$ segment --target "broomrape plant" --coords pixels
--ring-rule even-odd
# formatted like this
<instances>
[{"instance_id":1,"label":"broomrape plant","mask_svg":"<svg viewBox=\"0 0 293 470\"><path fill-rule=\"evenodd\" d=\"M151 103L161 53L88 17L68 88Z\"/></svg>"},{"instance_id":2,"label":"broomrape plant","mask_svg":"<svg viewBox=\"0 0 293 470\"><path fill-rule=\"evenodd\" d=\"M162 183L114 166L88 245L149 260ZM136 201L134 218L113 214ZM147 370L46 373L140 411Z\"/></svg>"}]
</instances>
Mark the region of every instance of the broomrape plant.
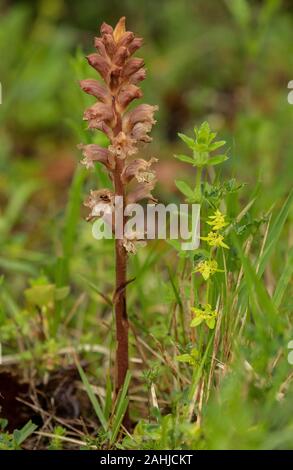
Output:
<instances>
[{"instance_id":1,"label":"broomrape plant","mask_svg":"<svg viewBox=\"0 0 293 470\"><path fill-rule=\"evenodd\" d=\"M115 205L118 197L123 208L129 203L135 203L145 198L154 201L151 192L155 184L155 175L151 167L157 160L129 159L137 154L140 145L151 141L149 133L155 123L154 114L158 107L147 104L141 104L127 112L128 107L134 100L142 97L142 92L138 85L146 76L143 59L131 56L142 46L143 39L126 30L125 25L125 17L121 17L114 29L110 25L103 23L100 31L101 37L95 38L94 44L97 52L87 56L88 63L99 73L104 83L90 79L80 81L81 89L96 98L96 102L84 112L84 118L88 123L88 129L101 131L107 136L109 143L107 148L92 144L79 146L83 153L82 163L88 168L93 168L95 162L99 162L106 167L113 185L113 190L105 189L92 190L84 204L90 209L88 220L96 219L107 207L112 214L115 209ZM127 253L135 253L137 245L142 243L143 234L125 231L127 217L123 212L122 223L122 238L115 237L116 269L116 283L113 301L115 310L117 346L116 357L116 395L122 389L128 369L128 324L126 300L127 272ZM127 187L130 182L135 182L135 188L128 192ZM128 426L129 418L126 410L124 424ZM115 220L111 225L114 232Z\"/></svg>"}]
</instances>

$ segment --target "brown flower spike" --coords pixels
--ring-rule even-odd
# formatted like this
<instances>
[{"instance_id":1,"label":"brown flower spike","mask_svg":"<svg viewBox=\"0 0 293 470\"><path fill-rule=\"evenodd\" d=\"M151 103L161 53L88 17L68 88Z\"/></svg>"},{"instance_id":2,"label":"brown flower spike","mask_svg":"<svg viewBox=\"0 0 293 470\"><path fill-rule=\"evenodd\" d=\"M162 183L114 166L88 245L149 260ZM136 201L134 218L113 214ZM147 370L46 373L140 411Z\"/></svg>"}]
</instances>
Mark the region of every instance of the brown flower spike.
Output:
<instances>
[{"instance_id":1,"label":"brown flower spike","mask_svg":"<svg viewBox=\"0 0 293 470\"><path fill-rule=\"evenodd\" d=\"M114 29L104 22L101 27L101 37L95 38L95 47L97 52L87 56L88 63L100 74L103 82L91 79L80 81L81 89L96 98L96 102L84 112L84 118L88 123L88 128L100 130L106 134L111 144L106 149L94 144L79 146L83 153L82 163L88 168L94 167L95 162L100 162L105 166L110 175L113 185L113 192L106 189L92 192L84 204L92 210L87 220L91 220L98 215L101 204L107 204L114 208L114 196L122 197L124 207L127 202L136 202L145 198L155 201L151 193L155 183L155 175L150 166L157 161L153 158L148 162L142 159L128 159L137 153L140 145L151 141L149 134L155 121L153 116L158 107L145 104L141 104L127 112L127 107L136 99L141 99L142 92L138 85L146 76L143 59L133 57L134 53L142 46L143 40L125 29L125 17L121 17ZM116 357L116 394L123 385L128 368L128 323L126 307L126 295L125 291L127 283L126 273L127 257L128 252L135 253L135 244L142 244L140 235L124 233L124 229L127 217L123 216L123 228L124 238L115 240L116 263L116 288L114 298L116 321L117 350ZM130 192L126 192L126 186L131 181L135 181L135 188ZM124 425L129 426L128 410L124 419Z\"/></svg>"}]
</instances>

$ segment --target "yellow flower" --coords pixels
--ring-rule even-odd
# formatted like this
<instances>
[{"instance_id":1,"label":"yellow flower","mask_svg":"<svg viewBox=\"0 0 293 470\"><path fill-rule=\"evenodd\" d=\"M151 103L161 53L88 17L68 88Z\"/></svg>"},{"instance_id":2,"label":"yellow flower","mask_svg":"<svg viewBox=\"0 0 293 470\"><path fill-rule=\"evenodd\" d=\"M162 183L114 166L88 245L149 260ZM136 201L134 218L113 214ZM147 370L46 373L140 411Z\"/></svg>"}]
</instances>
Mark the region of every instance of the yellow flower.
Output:
<instances>
[{"instance_id":1,"label":"yellow flower","mask_svg":"<svg viewBox=\"0 0 293 470\"><path fill-rule=\"evenodd\" d=\"M210 304L206 304L203 308L192 308L191 310L195 315L195 316L191 322L190 326L195 327L199 325L203 322L205 322L209 329L214 329L218 313L216 310L212 310L212 309Z\"/></svg>"},{"instance_id":2,"label":"yellow flower","mask_svg":"<svg viewBox=\"0 0 293 470\"><path fill-rule=\"evenodd\" d=\"M211 221L207 221L207 224L213 227L211 228L216 231L220 230L229 224L225 221L225 215L223 214L218 210L217 209L213 216L209 216L209 219L211 219Z\"/></svg>"},{"instance_id":3,"label":"yellow flower","mask_svg":"<svg viewBox=\"0 0 293 470\"><path fill-rule=\"evenodd\" d=\"M224 236L215 232L211 231L208 235L207 237L199 237L203 240L207 241L210 246L221 247L229 249L229 246L224 243Z\"/></svg>"},{"instance_id":4,"label":"yellow flower","mask_svg":"<svg viewBox=\"0 0 293 470\"><path fill-rule=\"evenodd\" d=\"M204 260L206 261L201 261L197 266L194 272L198 272L202 274L203 277L206 281L211 276L217 272L223 272L223 270L218 269L218 265L217 261L213 260Z\"/></svg>"}]
</instances>

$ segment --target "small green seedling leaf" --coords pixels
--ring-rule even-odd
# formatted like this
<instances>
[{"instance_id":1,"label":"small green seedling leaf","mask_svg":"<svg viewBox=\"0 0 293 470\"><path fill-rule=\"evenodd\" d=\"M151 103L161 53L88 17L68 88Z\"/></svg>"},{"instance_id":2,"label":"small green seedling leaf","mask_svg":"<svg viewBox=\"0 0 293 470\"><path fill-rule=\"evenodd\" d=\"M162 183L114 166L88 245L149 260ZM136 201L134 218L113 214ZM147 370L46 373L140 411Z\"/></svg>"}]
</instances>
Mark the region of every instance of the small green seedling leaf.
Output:
<instances>
[{"instance_id":1,"label":"small green seedling leaf","mask_svg":"<svg viewBox=\"0 0 293 470\"><path fill-rule=\"evenodd\" d=\"M209 151L214 151L222 147L226 144L226 141L218 141L214 143L209 145Z\"/></svg>"},{"instance_id":2,"label":"small green seedling leaf","mask_svg":"<svg viewBox=\"0 0 293 470\"><path fill-rule=\"evenodd\" d=\"M177 155L174 155L175 158L183 162L189 163L193 165L195 164L195 160L191 157L181 154Z\"/></svg>"},{"instance_id":3,"label":"small green seedling leaf","mask_svg":"<svg viewBox=\"0 0 293 470\"><path fill-rule=\"evenodd\" d=\"M207 163L209 165L217 165L227 160L229 158L225 155L217 155L215 156L210 158Z\"/></svg>"},{"instance_id":4,"label":"small green seedling leaf","mask_svg":"<svg viewBox=\"0 0 293 470\"><path fill-rule=\"evenodd\" d=\"M34 432L37 428L37 427L31 420L25 424L20 430L14 430L13 435L14 442L16 447L18 447Z\"/></svg>"},{"instance_id":5,"label":"small green seedling leaf","mask_svg":"<svg viewBox=\"0 0 293 470\"><path fill-rule=\"evenodd\" d=\"M175 180L176 187L181 191L187 198L192 199L194 198L194 191L190 188L186 182L179 180Z\"/></svg>"},{"instance_id":6,"label":"small green seedling leaf","mask_svg":"<svg viewBox=\"0 0 293 470\"><path fill-rule=\"evenodd\" d=\"M193 139L189 137L184 134L180 133L178 133L178 135L181 139L190 149L195 150L195 143L194 139Z\"/></svg>"}]
</instances>

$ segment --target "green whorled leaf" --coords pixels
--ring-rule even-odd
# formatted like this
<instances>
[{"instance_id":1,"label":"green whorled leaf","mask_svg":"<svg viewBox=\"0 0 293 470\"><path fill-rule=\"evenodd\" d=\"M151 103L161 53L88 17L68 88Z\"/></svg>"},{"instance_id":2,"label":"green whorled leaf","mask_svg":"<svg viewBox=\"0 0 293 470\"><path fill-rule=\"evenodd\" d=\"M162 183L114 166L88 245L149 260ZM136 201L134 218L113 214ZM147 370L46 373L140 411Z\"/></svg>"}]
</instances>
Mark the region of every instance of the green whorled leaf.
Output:
<instances>
[{"instance_id":1,"label":"green whorled leaf","mask_svg":"<svg viewBox=\"0 0 293 470\"><path fill-rule=\"evenodd\" d=\"M194 363L194 358L189 354L183 354L176 356L176 360L179 362L190 364Z\"/></svg>"},{"instance_id":2,"label":"green whorled leaf","mask_svg":"<svg viewBox=\"0 0 293 470\"><path fill-rule=\"evenodd\" d=\"M196 151L194 154L194 166L199 167L203 167L207 165L208 163L209 158L209 154L207 146L205 146L206 148L206 150Z\"/></svg>"},{"instance_id":3,"label":"green whorled leaf","mask_svg":"<svg viewBox=\"0 0 293 470\"><path fill-rule=\"evenodd\" d=\"M195 148L195 143L194 139L193 139L189 137L184 134L180 133L178 133L178 135L181 139L190 149L194 150Z\"/></svg>"},{"instance_id":4,"label":"green whorled leaf","mask_svg":"<svg viewBox=\"0 0 293 470\"><path fill-rule=\"evenodd\" d=\"M215 138L217 134L216 132L210 132L209 136L208 137L208 143L210 144Z\"/></svg>"},{"instance_id":5,"label":"green whorled leaf","mask_svg":"<svg viewBox=\"0 0 293 470\"><path fill-rule=\"evenodd\" d=\"M61 288L56 288L56 284L41 284L39 285L37 284L29 288L24 291L25 297L29 304L34 305L39 307L46 306L50 303L61 300L65 299L68 295L70 291L70 286L65 286Z\"/></svg>"},{"instance_id":6,"label":"green whorled leaf","mask_svg":"<svg viewBox=\"0 0 293 470\"><path fill-rule=\"evenodd\" d=\"M181 154L177 155L174 155L175 158L183 162L189 163L193 165L195 164L195 160L191 157Z\"/></svg>"},{"instance_id":7,"label":"green whorled leaf","mask_svg":"<svg viewBox=\"0 0 293 470\"><path fill-rule=\"evenodd\" d=\"M25 290L24 293L26 300L31 304L40 307L45 306L54 301L55 299L55 290L56 288L54 284L49 284L45 285L36 285L32 287Z\"/></svg>"},{"instance_id":8,"label":"green whorled leaf","mask_svg":"<svg viewBox=\"0 0 293 470\"><path fill-rule=\"evenodd\" d=\"M186 182L179 180L175 180L176 187L188 198L193 199L194 197L194 192L189 186Z\"/></svg>"},{"instance_id":9,"label":"green whorled leaf","mask_svg":"<svg viewBox=\"0 0 293 470\"><path fill-rule=\"evenodd\" d=\"M190 324L191 327L196 327L200 325L203 321L203 318L199 317L194 317L196 318L193 318Z\"/></svg>"},{"instance_id":10,"label":"green whorled leaf","mask_svg":"<svg viewBox=\"0 0 293 470\"><path fill-rule=\"evenodd\" d=\"M218 149L219 148L223 147L226 143L226 141L216 141L218 142L214 142L214 143L209 145L209 149L210 151L214 151Z\"/></svg>"},{"instance_id":11,"label":"green whorled leaf","mask_svg":"<svg viewBox=\"0 0 293 470\"><path fill-rule=\"evenodd\" d=\"M199 128L194 127L194 131L197 138L197 141L202 142L206 142L206 143L210 142L216 137L216 133L211 133L211 131L209 123L206 121L204 121Z\"/></svg>"},{"instance_id":12,"label":"green whorled leaf","mask_svg":"<svg viewBox=\"0 0 293 470\"><path fill-rule=\"evenodd\" d=\"M207 143L203 142L196 142L195 148L197 153L204 153L204 152L208 154L208 152L209 148Z\"/></svg>"},{"instance_id":13,"label":"green whorled leaf","mask_svg":"<svg viewBox=\"0 0 293 470\"><path fill-rule=\"evenodd\" d=\"M216 156L209 158L207 162L207 165L216 165L221 163L227 160L229 158L225 155L216 155Z\"/></svg>"},{"instance_id":14,"label":"green whorled leaf","mask_svg":"<svg viewBox=\"0 0 293 470\"><path fill-rule=\"evenodd\" d=\"M215 318L210 318L212 319L206 319L206 323L209 329L213 329L215 328L215 324L216 322Z\"/></svg>"},{"instance_id":15,"label":"green whorled leaf","mask_svg":"<svg viewBox=\"0 0 293 470\"><path fill-rule=\"evenodd\" d=\"M65 299L68 295L70 291L70 287L68 286L63 286L65 287L57 288L56 287L55 296L55 300L61 300Z\"/></svg>"}]
</instances>

